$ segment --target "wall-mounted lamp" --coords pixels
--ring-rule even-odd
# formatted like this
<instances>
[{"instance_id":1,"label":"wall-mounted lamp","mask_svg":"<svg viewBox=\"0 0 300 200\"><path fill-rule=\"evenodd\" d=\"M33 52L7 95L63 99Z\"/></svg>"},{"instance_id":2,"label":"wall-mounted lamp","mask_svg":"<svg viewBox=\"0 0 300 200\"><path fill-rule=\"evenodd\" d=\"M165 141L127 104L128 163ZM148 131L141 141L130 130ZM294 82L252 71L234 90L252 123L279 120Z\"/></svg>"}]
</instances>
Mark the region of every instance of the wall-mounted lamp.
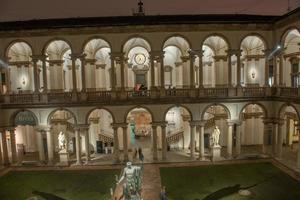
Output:
<instances>
[{"instance_id":1,"label":"wall-mounted lamp","mask_svg":"<svg viewBox=\"0 0 300 200\"><path fill-rule=\"evenodd\" d=\"M256 75L254 71L253 71L251 75L252 79L255 79L255 75Z\"/></svg>"},{"instance_id":2,"label":"wall-mounted lamp","mask_svg":"<svg viewBox=\"0 0 300 200\"><path fill-rule=\"evenodd\" d=\"M22 83L24 86L26 83L25 78L23 76Z\"/></svg>"}]
</instances>

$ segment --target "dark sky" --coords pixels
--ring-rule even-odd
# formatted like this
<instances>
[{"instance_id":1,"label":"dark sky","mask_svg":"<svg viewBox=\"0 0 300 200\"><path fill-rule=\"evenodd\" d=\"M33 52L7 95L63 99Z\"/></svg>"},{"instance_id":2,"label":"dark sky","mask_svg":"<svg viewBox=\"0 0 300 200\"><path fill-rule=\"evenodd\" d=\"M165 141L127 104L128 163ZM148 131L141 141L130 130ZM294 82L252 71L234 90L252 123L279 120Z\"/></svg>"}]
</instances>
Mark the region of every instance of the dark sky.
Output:
<instances>
[{"instance_id":1,"label":"dark sky","mask_svg":"<svg viewBox=\"0 0 300 200\"><path fill-rule=\"evenodd\" d=\"M10 21L34 19L49 18L83 17L96 16L109 16L132 15L132 9L137 9L137 4L138 0L0 0L0 21ZM220 13L256 14L265 15L280 15L287 12L288 0L143 0L145 6L146 14L150 15L183 14L202 14L207 13L211 14ZM290 0L292 9L300 6L300 0Z\"/></svg>"}]
</instances>

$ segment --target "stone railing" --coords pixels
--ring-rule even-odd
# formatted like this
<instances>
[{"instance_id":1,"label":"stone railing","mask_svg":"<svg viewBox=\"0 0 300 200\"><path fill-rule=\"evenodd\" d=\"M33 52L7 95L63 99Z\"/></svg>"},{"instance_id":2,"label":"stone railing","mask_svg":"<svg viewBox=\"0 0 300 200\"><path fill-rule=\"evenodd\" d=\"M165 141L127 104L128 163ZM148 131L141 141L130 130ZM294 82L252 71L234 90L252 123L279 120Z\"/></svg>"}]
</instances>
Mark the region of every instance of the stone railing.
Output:
<instances>
[{"instance_id":1,"label":"stone railing","mask_svg":"<svg viewBox=\"0 0 300 200\"><path fill-rule=\"evenodd\" d=\"M166 139L168 145L178 143L181 139L185 138L183 137L183 133L184 131L182 130L178 130L174 132L167 136Z\"/></svg>"},{"instance_id":2,"label":"stone railing","mask_svg":"<svg viewBox=\"0 0 300 200\"><path fill-rule=\"evenodd\" d=\"M278 87L232 87L228 88L205 88L183 89L167 89L161 90L157 88L153 90L133 91L98 91L76 92L66 92L60 91L45 93L21 93L0 95L0 104L8 105L23 104L70 104L97 103L109 104L115 102L126 102L126 101L143 103L152 102L155 100L160 101L174 103L174 99L178 102L197 101L210 101L210 99L228 99L243 98L247 99L256 98L254 99L261 98L271 97L295 98L300 97L300 93L298 88Z\"/></svg>"}]
</instances>

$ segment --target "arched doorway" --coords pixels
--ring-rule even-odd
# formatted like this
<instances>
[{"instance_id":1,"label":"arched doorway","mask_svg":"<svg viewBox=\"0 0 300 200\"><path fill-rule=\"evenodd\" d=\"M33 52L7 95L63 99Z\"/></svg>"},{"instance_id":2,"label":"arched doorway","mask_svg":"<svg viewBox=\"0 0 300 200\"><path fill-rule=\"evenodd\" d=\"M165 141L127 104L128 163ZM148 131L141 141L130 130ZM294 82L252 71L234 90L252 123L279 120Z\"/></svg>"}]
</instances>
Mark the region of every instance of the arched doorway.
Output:
<instances>
[{"instance_id":1,"label":"arched doorway","mask_svg":"<svg viewBox=\"0 0 300 200\"><path fill-rule=\"evenodd\" d=\"M188 111L185 107L179 106L175 106L171 108L166 112L165 119L167 123L166 128L166 132L167 148L169 153L172 158L172 159L179 160L189 160L190 158L191 146L191 129L190 122L192 119L192 117L189 110ZM196 138L195 143L199 142ZM198 145L194 144L195 148ZM198 138L200 137L195 137Z\"/></svg>"},{"instance_id":2,"label":"arched doorway","mask_svg":"<svg viewBox=\"0 0 300 200\"><path fill-rule=\"evenodd\" d=\"M6 79L7 78L8 78L7 83L10 83L3 88L4 92L10 91L16 93L16 92L29 93L33 91L35 86L33 81L34 79L34 71L32 63L32 50L30 46L25 42L20 41L22 42L16 42L11 45L8 49L6 53L8 65L8 70Z\"/></svg>"},{"instance_id":3,"label":"arched doorway","mask_svg":"<svg viewBox=\"0 0 300 200\"><path fill-rule=\"evenodd\" d=\"M263 118L266 117L265 109L261 105L257 104L247 104L243 109L240 116L241 122L238 127L236 127L235 143L236 149L236 156L240 156L241 153L243 156L256 155L261 153L260 147L265 144L266 145L271 145L272 139L272 134L268 132L265 133L265 127L263 127L268 125L264 123Z\"/></svg>"},{"instance_id":4,"label":"arched doorway","mask_svg":"<svg viewBox=\"0 0 300 200\"><path fill-rule=\"evenodd\" d=\"M102 164L106 162L107 162L111 163L114 159L113 155L114 151L114 135L112 126L113 120L111 113L104 109L95 109L90 113L88 117L90 149L92 154L92 158L91 162L93 163L97 163Z\"/></svg>"},{"instance_id":5,"label":"arched doorway","mask_svg":"<svg viewBox=\"0 0 300 200\"><path fill-rule=\"evenodd\" d=\"M202 59L203 71L203 75L204 87L222 87L227 86L228 82L228 55L227 57L228 51L228 45L227 43L222 37L218 36L211 36L207 38L206 38L202 45L203 55Z\"/></svg>"},{"instance_id":6,"label":"arched doorway","mask_svg":"<svg viewBox=\"0 0 300 200\"><path fill-rule=\"evenodd\" d=\"M299 158L300 152L300 146L299 144L300 140L299 136L300 130L300 125L298 112L296 110L293 106L285 105L283 105L280 110L279 114L280 118L282 121L281 125L278 128L280 129L282 137L278 137L278 141L277 146L282 145L281 148L277 148L277 157L284 160L289 166L295 166L300 167L300 162Z\"/></svg>"},{"instance_id":7,"label":"arched doorway","mask_svg":"<svg viewBox=\"0 0 300 200\"><path fill-rule=\"evenodd\" d=\"M45 147L43 140L39 140L39 136L35 129L38 124L36 116L30 111L25 110L17 112L14 116L14 122L13 120L14 127L8 131L9 134L6 133L8 144L12 144L7 146L10 157L11 163L14 163L17 159L19 164L24 164L32 162L36 162L39 161L39 147L41 145ZM46 149L42 148L43 154ZM42 158L40 158L41 162L45 160Z\"/></svg>"},{"instance_id":8,"label":"arched doorway","mask_svg":"<svg viewBox=\"0 0 300 200\"><path fill-rule=\"evenodd\" d=\"M70 159L72 163L73 162L75 161L76 150L78 147L76 144L75 128L76 122L75 116L70 111L63 109L59 109L61 110L56 110L51 113L48 118L48 122L50 126L50 130L49 128L46 133L47 135L48 163L53 164L59 161L58 152L59 152L58 137L61 132L65 135L67 143L66 146L67 150L70 155ZM80 135L79 139L80 149L84 149L84 138Z\"/></svg>"},{"instance_id":9,"label":"arched doorway","mask_svg":"<svg viewBox=\"0 0 300 200\"><path fill-rule=\"evenodd\" d=\"M208 107L207 107L204 112L202 116L202 118L205 122L204 129L204 150L206 155L209 154L209 150L212 145L212 141L211 136L213 131L216 126L219 128L220 132L219 141L219 145L223 147L222 150L221 155L224 157L229 157L229 159L232 155L232 149L233 139L232 126L229 130L230 125L228 121L230 118L230 114L228 110L225 106L221 105L212 105Z\"/></svg>"},{"instance_id":10,"label":"arched doorway","mask_svg":"<svg viewBox=\"0 0 300 200\"><path fill-rule=\"evenodd\" d=\"M124 45L122 50L123 50L124 55L125 59L125 70L124 74L125 78L125 85L124 87L129 89L144 90L148 89L151 84L150 60L150 56L151 48L150 44L144 39L139 37L129 39Z\"/></svg>"},{"instance_id":11,"label":"arched doorway","mask_svg":"<svg viewBox=\"0 0 300 200\"><path fill-rule=\"evenodd\" d=\"M270 85L274 84L275 66L269 65L267 52L265 51L266 49L265 43L259 36L251 35L244 38L241 43L240 47L242 51L241 56L241 82L243 86L250 87L257 87L262 86L266 84ZM270 67L264 67L267 63ZM270 71L265 71L266 68ZM269 75L267 77L263 75Z\"/></svg>"},{"instance_id":12,"label":"arched doorway","mask_svg":"<svg viewBox=\"0 0 300 200\"><path fill-rule=\"evenodd\" d=\"M53 40L46 46L44 54L47 56L47 63L46 61L47 69L46 73L48 78L48 89L54 92L61 92L75 90L78 88L81 88L81 65L79 60L71 57L72 53L70 45L66 41L62 40ZM75 73L72 72L72 60L70 59L75 59ZM76 79L76 83L73 82L73 79ZM76 88L73 88L75 83ZM72 75L75 74L75 77Z\"/></svg>"},{"instance_id":13,"label":"arched doorway","mask_svg":"<svg viewBox=\"0 0 300 200\"><path fill-rule=\"evenodd\" d=\"M153 141L152 134L152 129L151 125L152 121L152 116L150 112L146 109L144 108L135 108L131 110L130 111L127 116L126 121L128 124L127 133L128 137L128 149L130 153L131 151L131 157L130 157L133 161L137 160L139 155L138 152L141 148L144 156L145 162L153 160L152 159L152 139Z\"/></svg>"},{"instance_id":14,"label":"arched doorway","mask_svg":"<svg viewBox=\"0 0 300 200\"><path fill-rule=\"evenodd\" d=\"M164 74L164 83L163 85L168 88L189 88L190 84L190 57L189 53L190 47L189 43L183 37L179 36L175 36L168 38L165 42L163 46L164 56L164 65L163 72L159 72Z\"/></svg>"},{"instance_id":15,"label":"arched doorway","mask_svg":"<svg viewBox=\"0 0 300 200\"><path fill-rule=\"evenodd\" d=\"M111 61L110 57L111 49L109 43L102 39L92 39L85 45L84 50L85 55L86 53L85 64L85 75L86 87L87 91L110 90L111 88L111 79L110 81L111 75Z\"/></svg>"},{"instance_id":16,"label":"arched doorway","mask_svg":"<svg viewBox=\"0 0 300 200\"><path fill-rule=\"evenodd\" d=\"M300 33L298 29L292 29L285 33L283 41L284 47L284 49L282 57L280 58L282 63L281 62L283 69L280 71L283 73L282 76L283 85L290 87L298 87L299 85L299 62L300 64L299 48L298 44L300 43Z\"/></svg>"}]
</instances>

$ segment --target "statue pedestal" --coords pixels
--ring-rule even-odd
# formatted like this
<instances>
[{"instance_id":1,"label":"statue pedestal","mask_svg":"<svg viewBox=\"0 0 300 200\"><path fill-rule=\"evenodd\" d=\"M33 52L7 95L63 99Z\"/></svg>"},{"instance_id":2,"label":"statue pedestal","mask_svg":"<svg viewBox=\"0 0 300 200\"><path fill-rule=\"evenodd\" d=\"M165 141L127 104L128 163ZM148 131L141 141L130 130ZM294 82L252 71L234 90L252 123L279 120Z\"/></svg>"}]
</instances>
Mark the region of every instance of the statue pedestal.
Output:
<instances>
[{"instance_id":1,"label":"statue pedestal","mask_svg":"<svg viewBox=\"0 0 300 200\"><path fill-rule=\"evenodd\" d=\"M217 161L222 160L221 155L221 146L219 145L215 145L217 146L212 146L211 149L212 161Z\"/></svg>"},{"instance_id":2,"label":"statue pedestal","mask_svg":"<svg viewBox=\"0 0 300 200\"><path fill-rule=\"evenodd\" d=\"M61 166L69 166L69 154L67 150L61 150L59 153L59 158L60 160L58 164L56 165Z\"/></svg>"}]
</instances>

